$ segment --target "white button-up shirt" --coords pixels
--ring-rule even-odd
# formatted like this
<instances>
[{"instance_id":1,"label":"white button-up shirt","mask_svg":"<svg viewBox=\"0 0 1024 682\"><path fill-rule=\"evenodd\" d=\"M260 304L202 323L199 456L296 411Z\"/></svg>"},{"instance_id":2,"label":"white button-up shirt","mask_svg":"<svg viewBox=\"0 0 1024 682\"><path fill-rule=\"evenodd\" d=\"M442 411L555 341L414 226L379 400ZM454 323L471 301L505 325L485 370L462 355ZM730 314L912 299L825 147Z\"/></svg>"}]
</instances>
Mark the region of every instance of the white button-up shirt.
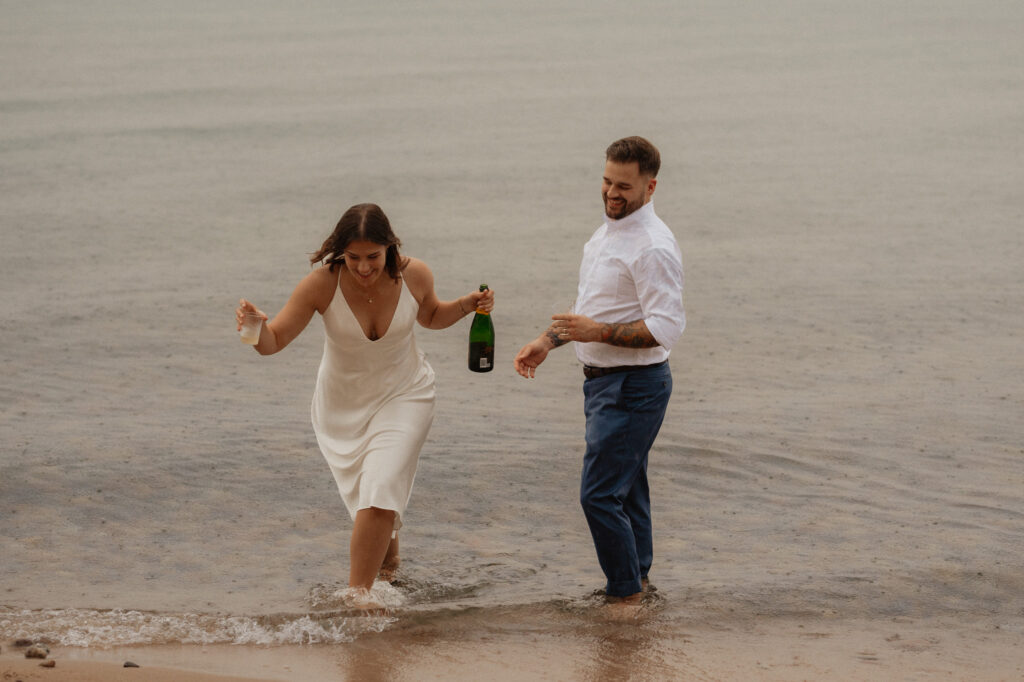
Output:
<instances>
[{"instance_id":1,"label":"white button-up shirt","mask_svg":"<svg viewBox=\"0 0 1024 682\"><path fill-rule=\"evenodd\" d=\"M654 212L652 200L620 221L608 218L585 245L574 312L602 323L628 323L643 319L659 346L652 348L633 348L614 346L603 342L575 343L577 356L582 364L600 367L655 364L666 360L674 343L679 339L686 325L682 298L683 276L681 253L673 234Z\"/></svg>"}]
</instances>

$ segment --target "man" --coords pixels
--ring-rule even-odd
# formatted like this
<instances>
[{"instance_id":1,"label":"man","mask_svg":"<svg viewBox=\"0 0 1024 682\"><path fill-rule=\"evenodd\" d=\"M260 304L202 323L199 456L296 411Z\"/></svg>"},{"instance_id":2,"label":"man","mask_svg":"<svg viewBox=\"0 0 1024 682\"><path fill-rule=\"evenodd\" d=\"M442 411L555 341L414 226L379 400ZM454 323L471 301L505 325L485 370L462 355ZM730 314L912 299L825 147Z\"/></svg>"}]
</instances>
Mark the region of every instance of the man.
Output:
<instances>
[{"instance_id":1,"label":"man","mask_svg":"<svg viewBox=\"0 0 1024 682\"><path fill-rule=\"evenodd\" d=\"M656 216L652 202L661 155L651 143L640 137L628 137L613 143L607 148L602 190L606 220L584 247L576 303L572 312L552 316L553 323L541 336L521 348L513 363L521 376L531 378L551 350L573 341L585 375L586 450L583 464L580 499L590 528L600 564L607 578L606 595L626 603L639 603L653 559L652 531L647 470L648 453L661 426L673 384L667 360L671 348L684 331L685 319L682 301L683 274L680 251L671 230Z\"/></svg>"}]
</instances>

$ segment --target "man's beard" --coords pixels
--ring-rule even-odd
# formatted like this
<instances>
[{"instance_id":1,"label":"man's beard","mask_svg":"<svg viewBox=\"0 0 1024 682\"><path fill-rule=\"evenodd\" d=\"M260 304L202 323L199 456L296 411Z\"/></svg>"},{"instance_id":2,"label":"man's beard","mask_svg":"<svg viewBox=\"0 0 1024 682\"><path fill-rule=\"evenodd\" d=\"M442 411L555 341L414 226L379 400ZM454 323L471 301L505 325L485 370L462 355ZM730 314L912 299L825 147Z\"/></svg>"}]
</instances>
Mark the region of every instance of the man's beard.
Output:
<instances>
[{"instance_id":1,"label":"man's beard","mask_svg":"<svg viewBox=\"0 0 1024 682\"><path fill-rule=\"evenodd\" d=\"M605 212L607 217L614 220L619 220L633 213L644 205L642 198L633 203L626 201L613 213L609 206L606 192L603 196L605 207Z\"/></svg>"}]
</instances>

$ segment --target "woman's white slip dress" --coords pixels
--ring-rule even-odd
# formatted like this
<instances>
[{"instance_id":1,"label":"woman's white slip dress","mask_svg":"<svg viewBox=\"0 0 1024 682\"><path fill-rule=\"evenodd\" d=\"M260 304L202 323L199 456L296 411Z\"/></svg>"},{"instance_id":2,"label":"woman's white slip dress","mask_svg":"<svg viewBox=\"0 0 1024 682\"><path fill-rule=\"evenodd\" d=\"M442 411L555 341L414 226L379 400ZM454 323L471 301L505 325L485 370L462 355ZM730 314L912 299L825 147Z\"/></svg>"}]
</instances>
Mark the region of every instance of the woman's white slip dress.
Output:
<instances>
[{"instance_id":1,"label":"woman's white slip dress","mask_svg":"<svg viewBox=\"0 0 1024 682\"><path fill-rule=\"evenodd\" d=\"M357 510L372 507L396 511L394 530L400 529L415 477L419 454L433 419L435 394L433 370L417 347L413 331L419 305L403 281L397 307L386 333L375 342L367 338L350 308L339 286L323 317L326 339L311 409L312 422L319 446L331 469L341 496L354 521Z\"/></svg>"}]
</instances>

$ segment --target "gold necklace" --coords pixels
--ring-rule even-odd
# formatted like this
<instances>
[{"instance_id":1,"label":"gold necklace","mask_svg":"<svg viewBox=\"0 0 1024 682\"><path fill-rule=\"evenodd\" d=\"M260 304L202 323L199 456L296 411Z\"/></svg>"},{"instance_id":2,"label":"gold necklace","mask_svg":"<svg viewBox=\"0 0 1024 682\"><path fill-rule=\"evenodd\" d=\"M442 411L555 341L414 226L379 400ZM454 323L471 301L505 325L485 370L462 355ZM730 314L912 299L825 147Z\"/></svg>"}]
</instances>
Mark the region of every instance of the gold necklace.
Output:
<instances>
[{"instance_id":1,"label":"gold necklace","mask_svg":"<svg viewBox=\"0 0 1024 682\"><path fill-rule=\"evenodd\" d=\"M381 294L380 292L372 291L361 291L361 295L365 297L367 302L371 304L374 302L375 298L379 297ZM361 290L362 288L357 285L356 289Z\"/></svg>"},{"instance_id":2,"label":"gold necklace","mask_svg":"<svg viewBox=\"0 0 1024 682\"><path fill-rule=\"evenodd\" d=\"M366 299L367 303L373 303L375 298L379 297L379 293L363 289L362 287L357 284L355 290L360 293L360 295Z\"/></svg>"}]
</instances>

